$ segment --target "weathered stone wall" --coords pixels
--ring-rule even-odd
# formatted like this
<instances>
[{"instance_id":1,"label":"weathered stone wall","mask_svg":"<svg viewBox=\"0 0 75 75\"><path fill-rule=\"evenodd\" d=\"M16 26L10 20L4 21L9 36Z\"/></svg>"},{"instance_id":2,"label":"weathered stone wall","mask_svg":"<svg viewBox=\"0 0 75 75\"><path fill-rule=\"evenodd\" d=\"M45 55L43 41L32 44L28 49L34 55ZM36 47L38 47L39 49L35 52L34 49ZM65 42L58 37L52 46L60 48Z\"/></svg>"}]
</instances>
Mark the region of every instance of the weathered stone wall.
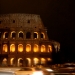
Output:
<instances>
[{"instance_id":1,"label":"weathered stone wall","mask_svg":"<svg viewBox=\"0 0 75 75\"><path fill-rule=\"evenodd\" d=\"M2 14L4 15L0 15L0 20L1 24L0 22L0 27L23 27L27 28L25 27L30 28L39 28L37 29L42 28L44 27L42 21L40 17L40 15L30 14ZM28 23L28 21L29 21L29 22Z\"/></svg>"}]
</instances>

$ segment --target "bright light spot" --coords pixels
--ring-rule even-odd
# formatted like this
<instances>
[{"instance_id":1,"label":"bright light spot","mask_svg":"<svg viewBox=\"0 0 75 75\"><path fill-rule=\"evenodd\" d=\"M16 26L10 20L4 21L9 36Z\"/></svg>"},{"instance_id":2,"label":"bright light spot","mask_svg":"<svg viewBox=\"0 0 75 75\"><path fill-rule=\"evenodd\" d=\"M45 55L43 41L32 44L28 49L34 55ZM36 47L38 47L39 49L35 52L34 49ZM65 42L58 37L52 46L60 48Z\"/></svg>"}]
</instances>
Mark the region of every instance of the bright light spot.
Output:
<instances>
[{"instance_id":1,"label":"bright light spot","mask_svg":"<svg viewBox=\"0 0 75 75\"><path fill-rule=\"evenodd\" d=\"M52 72L54 70L50 69L46 69L47 71Z\"/></svg>"},{"instance_id":2,"label":"bright light spot","mask_svg":"<svg viewBox=\"0 0 75 75\"><path fill-rule=\"evenodd\" d=\"M43 72L41 71L37 71L39 72L35 72L31 75L43 75Z\"/></svg>"}]
</instances>

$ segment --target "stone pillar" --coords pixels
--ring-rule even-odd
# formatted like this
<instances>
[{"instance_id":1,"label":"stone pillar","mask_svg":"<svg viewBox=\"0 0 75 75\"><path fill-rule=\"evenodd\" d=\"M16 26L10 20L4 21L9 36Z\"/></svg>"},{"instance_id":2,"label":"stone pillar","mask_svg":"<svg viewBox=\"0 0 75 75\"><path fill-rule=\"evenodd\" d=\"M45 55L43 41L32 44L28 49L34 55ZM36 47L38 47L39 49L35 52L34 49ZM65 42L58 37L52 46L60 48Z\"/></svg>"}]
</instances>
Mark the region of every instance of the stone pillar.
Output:
<instances>
[{"instance_id":1,"label":"stone pillar","mask_svg":"<svg viewBox=\"0 0 75 75\"><path fill-rule=\"evenodd\" d=\"M9 67L10 64L10 58L12 57L8 57L7 63Z\"/></svg>"},{"instance_id":2,"label":"stone pillar","mask_svg":"<svg viewBox=\"0 0 75 75\"><path fill-rule=\"evenodd\" d=\"M25 41L26 38L26 33L24 29L24 35L23 33L24 39Z\"/></svg>"},{"instance_id":3,"label":"stone pillar","mask_svg":"<svg viewBox=\"0 0 75 75\"><path fill-rule=\"evenodd\" d=\"M18 56L17 58L16 56L15 61L14 67L17 67L18 65Z\"/></svg>"},{"instance_id":4,"label":"stone pillar","mask_svg":"<svg viewBox=\"0 0 75 75\"><path fill-rule=\"evenodd\" d=\"M34 66L33 57L31 57L31 66L33 67Z\"/></svg>"},{"instance_id":5,"label":"stone pillar","mask_svg":"<svg viewBox=\"0 0 75 75\"><path fill-rule=\"evenodd\" d=\"M34 32L31 32L31 39L35 39L34 38L33 36Z\"/></svg>"},{"instance_id":6,"label":"stone pillar","mask_svg":"<svg viewBox=\"0 0 75 75\"><path fill-rule=\"evenodd\" d=\"M16 39L18 39L18 35L19 31L16 31Z\"/></svg>"}]
</instances>

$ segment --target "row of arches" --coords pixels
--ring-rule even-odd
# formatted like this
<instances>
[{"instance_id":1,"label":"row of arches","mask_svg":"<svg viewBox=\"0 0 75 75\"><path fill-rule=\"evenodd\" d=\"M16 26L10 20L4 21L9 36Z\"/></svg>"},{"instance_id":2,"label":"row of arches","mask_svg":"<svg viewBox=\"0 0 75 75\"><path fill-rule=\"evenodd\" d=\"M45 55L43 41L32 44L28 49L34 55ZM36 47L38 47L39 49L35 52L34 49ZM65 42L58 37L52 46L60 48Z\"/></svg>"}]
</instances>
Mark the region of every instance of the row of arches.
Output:
<instances>
[{"instance_id":1,"label":"row of arches","mask_svg":"<svg viewBox=\"0 0 75 75\"><path fill-rule=\"evenodd\" d=\"M32 58L26 58L25 60L22 58L18 58L17 61L14 60L16 59L14 58L10 58L9 63L11 66L29 66L36 65L40 63L41 64L46 64L47 61L51 61L51 59L49 58L39 58L41 59L34 57L36 58L30 59ZM7 58L4 58L2 61L2 66L7 66L8 65L8 61ZM18 62L16 64L18 65L15 65L15 63L16 62Z\"/></svg>"},{"instance_id":2,"label":"row of arches","mask_svg":"<svg viewBox=\"0 0 75 75\"><path fill-rule=\"evenodd\" d=\"M34 44L33 49L31 48L31 45L29 44L26 45L25 47L23 46L23 44L18 44L18 46L17 46L18 48L17 48L18 52L23 52L25 50L26 52L31 52L33 50L33 52L52 52L52 46L50 45L47 46L47 49L45 45L41 45L41 48L39 49L39 46L37 44ZM16 51L16 47L15 44L12 44L10 45L10 52L15 52ZM7 44L3 44L3 52L8 52L8 45ZM25 49L24 48L25 48ZM40 50L40 51L39 51Z\"/></svg>"},{"instance_id":3,"label":"row of arches","mask_svg":"<svg viewBox=\"0 0 75 75\"><path fill-rule=\"evenodd\" d=\"M31 39L31 36L33 39L36 39L40 37L41 38L45 39L45 35L44 32L41 32L40 34L38 32L33 32L32 34L31 32L26 32L25 34L23 31L19 31L18 34L16 33L16 31L13 31L9 34L8 32L4 32L2 36L2 32L0 32L0 39L3 36L3 38L6 38L7 39L9 36L10 35L10 38L12 38L15 39L18 36L18 38L24 38L24 35L26 39ZM33 35L33 37L31 35ZM17 35L16 34L17 34Z\"/></svg>"}]
</instances>

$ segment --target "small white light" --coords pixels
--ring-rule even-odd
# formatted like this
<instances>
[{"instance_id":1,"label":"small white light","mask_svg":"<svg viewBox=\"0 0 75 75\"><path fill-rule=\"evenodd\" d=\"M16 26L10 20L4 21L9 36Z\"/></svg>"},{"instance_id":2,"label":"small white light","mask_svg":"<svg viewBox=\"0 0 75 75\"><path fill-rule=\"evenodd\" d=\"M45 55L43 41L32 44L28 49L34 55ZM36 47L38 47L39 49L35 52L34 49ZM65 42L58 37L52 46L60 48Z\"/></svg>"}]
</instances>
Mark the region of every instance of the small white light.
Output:
<instances>
[{"instance_id":1,"label":"small white light","mask_svg":"<svg viewBox=\"0 0 75 75\"><path fill-rule=\"evenodd\" d=\"M46 69L47 71L52 72L54 70L50 69Z\"/></svg>"}]
</instances>

